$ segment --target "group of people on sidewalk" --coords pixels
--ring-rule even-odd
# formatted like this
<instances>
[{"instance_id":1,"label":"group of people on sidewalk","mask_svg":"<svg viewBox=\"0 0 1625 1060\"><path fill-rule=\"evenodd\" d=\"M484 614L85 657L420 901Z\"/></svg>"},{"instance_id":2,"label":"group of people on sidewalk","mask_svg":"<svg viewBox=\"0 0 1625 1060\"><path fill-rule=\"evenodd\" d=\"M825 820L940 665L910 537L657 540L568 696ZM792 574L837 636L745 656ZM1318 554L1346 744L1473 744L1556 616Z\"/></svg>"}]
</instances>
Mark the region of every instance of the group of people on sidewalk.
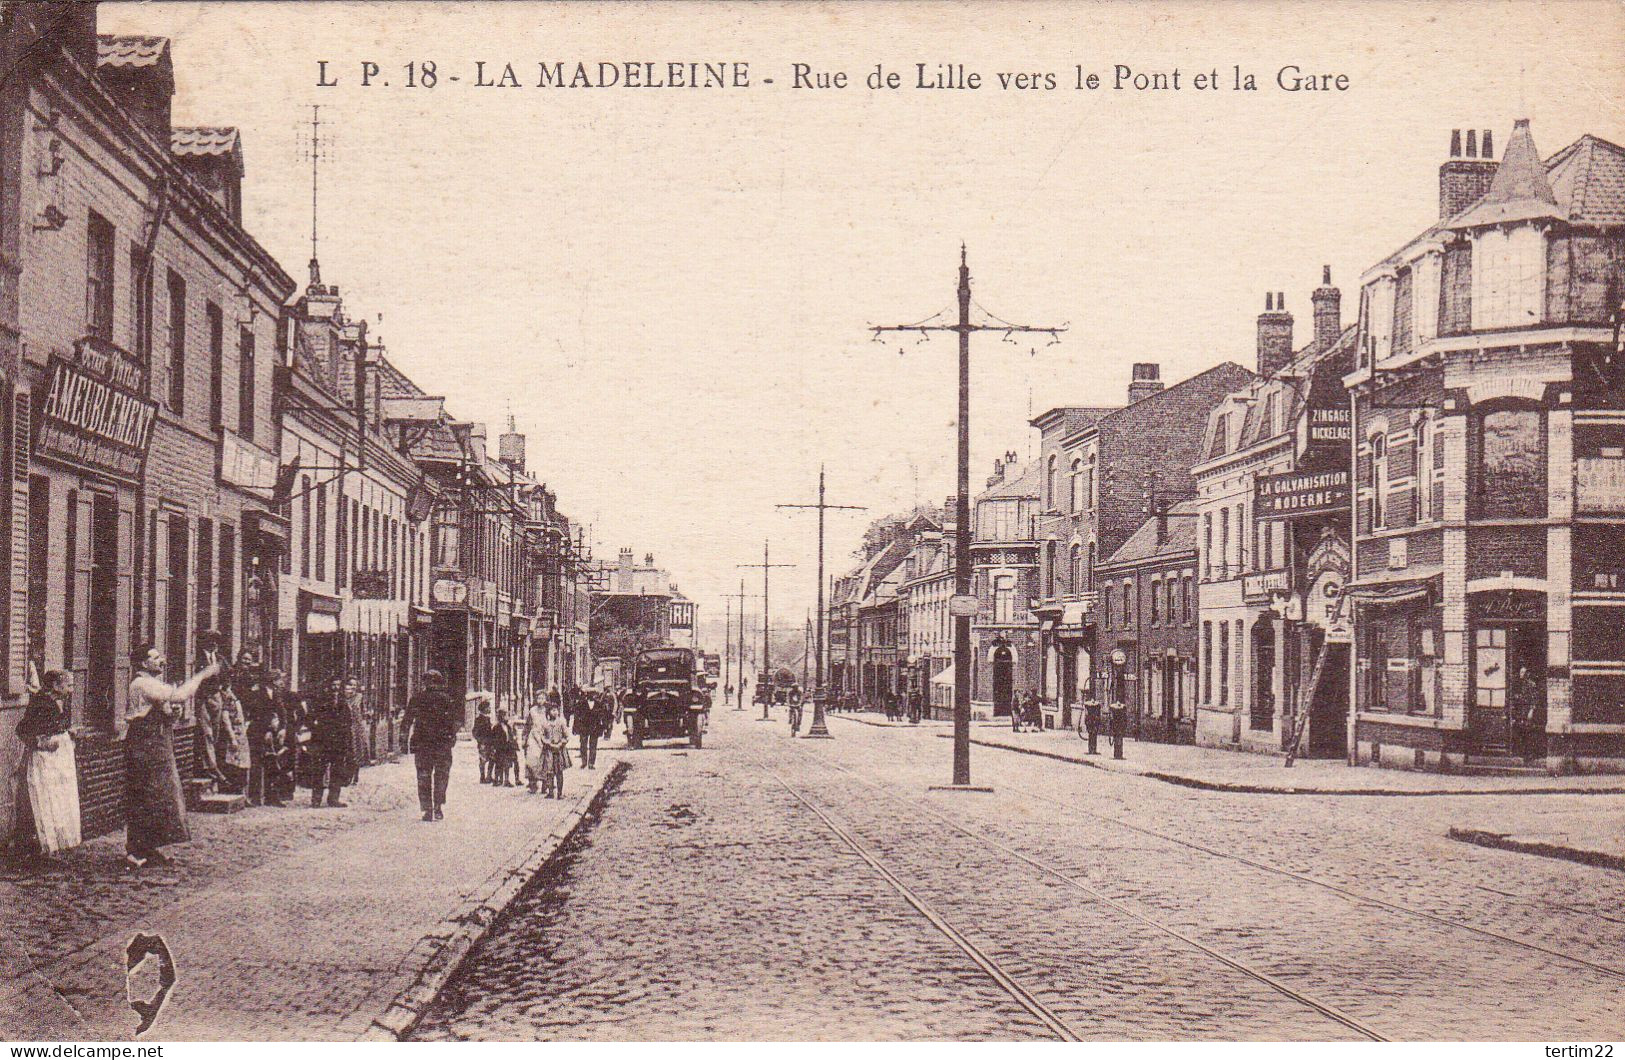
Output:
<instances>
[{"instance_id":1,"label":"group of people on sidewalk","mask_svg":"<svg viewBox=\"0 0 1625 1060\"><path fill-rule=\"evenodd\" d=\"M133 869L168 861L161 848L189 840L185 795L175 754L175 729L188 721L194 722L194 753L199 775L224 793L245 794L252 805L286 806L299 783L310 789L312 807L343 808L342 788L353 784L371 749L360 688L354 680L335 679L314 692L301 694L285 689L280 672L263 667L255 651L244 650L234 665L224 659L218 634L200 635L200 668L186 681L171 684L163 677L169 661L159 649L145 644L131 655L136 675L131 681L126 709L118 722L125 759L126 864ZM25 749L23 786L40 854L47 857L80 844L82 838L72 718L73 674L55 669L46 673L16 729Z\"/></svg>"},{"instance_id":2,"label":"group of people on sidewalk","mask_svg":"<svg viewBox=\"0 0 1625 1060\"><path fill-rule=\"evenodd\" d=\"M579 768L595 769L598 740L608 738L620 716L620 698L613 690L570 690L534 695L522 720L516 720L503 708L483 703L473 725L473 736L479 749L481 782L509 787L521 784L521 760L528 791L560 799L564 794L564 770L570 767L568 744L572 731L579 741Z\"/></svg>"}]
</instances>

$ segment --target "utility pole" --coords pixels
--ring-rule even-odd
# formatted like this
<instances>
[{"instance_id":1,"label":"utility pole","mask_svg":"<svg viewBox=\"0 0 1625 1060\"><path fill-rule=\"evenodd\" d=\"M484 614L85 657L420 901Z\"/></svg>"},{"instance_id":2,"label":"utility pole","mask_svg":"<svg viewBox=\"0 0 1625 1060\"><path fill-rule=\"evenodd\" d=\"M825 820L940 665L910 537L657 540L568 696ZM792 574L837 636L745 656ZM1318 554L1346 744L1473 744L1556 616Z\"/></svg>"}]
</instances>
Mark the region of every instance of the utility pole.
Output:
<instances>
[{"instance_id":1,"label":"utility pole","mask_svg":"<svg viewBox=\"0 0 1625 1060\"><path fill-rule=\"evenodd\" d=\"M829 504L826 500L825 481L825 468L821 465L820 470L818 499L815 504L780 504L776 507L787 509L816 509L818 513L818 558L816 650L815 681L813 688L814 715L806 738L832 738L827 727L824 703L826 697L825 682L825 639L824 634L825 612L825 513L830 509L860 511L866 509L861 506Z\"/></svg>"},{"instance_id":2,"label":"utility pole","mask_svg":"<svg viewBox=\"0 0 1625 1060\"><path fill-rule=\"evenodd\" d=\"M769 673L771 669L770 655L769 596L769 571L774 568L792 568L795 564L774 564L770 562L768 541L764 540L763 562L759 564L740 564L735 566L752 569L759 568L763 570L763 649L759 673ZM770 696L764 695L762 721L769 721ZM758 683L758 695L762 695L760 677Z\"/></svg>"},{"instance_id":3,"label":"utility pole","mask_svg":"<svg viewBox=\"0 0 1625 1060\"><path fill-rule=\"evenodd\" d=\"M732 635L732 620L731 616L732 596L725 597L725 626L723 648L723 683L725 691L732 683L728 680L729 672L729 659Z\"/></svg>"},{"instance_id":4,"label":"utility pole","mask_svg":"<svg viewBox=\"0 0 1625 1060\"><path fill-rule=\"evenodd\" d=\"M736 710L743 710L743 695L745 680L745 653L744 630L745 619L744 602L746 598L743 579L741 579L738 593L730 596L730 601L737 597L739 603L738 611L736 660Z\"/></svg>"},{"instance_id":5,"label":"utility pole","mask_svg":"<svg viewBox=\"0 0 1625 1060\"><path fill-rule=\"evenodd\" d=\"M888 332L915 332L924 338L935 332L951 332L958 335L958 398L957 477L954 556L955 598L949 603L954 622L954 711L952 788L970 788L970 745L969 741L971 652L970 624L978 603L971 593L972 574L969 477L969 343L972 332L1004 331L1006 339L1013 342L1016 333L1041 333L1050 335L1054 343L1067 326L1047 327L1017 325L997 320L983 325L970 320L971 289L966 250L962 242L957 291L958 321L954 324L883 325L870 327L877 342Z\"/></svg>"},{"instance_id":6,"label":"utility pole","mask_svg":"<svg viewBox=\"0 0 1625 1060\"><path fill-rule=\"evenodd\" d=\"M812 621L810 613L806 619L804 633L804 647L802 665L802 688L807 690L810 686L809 666L812 654Z\"/></svg>"}]
</instances>

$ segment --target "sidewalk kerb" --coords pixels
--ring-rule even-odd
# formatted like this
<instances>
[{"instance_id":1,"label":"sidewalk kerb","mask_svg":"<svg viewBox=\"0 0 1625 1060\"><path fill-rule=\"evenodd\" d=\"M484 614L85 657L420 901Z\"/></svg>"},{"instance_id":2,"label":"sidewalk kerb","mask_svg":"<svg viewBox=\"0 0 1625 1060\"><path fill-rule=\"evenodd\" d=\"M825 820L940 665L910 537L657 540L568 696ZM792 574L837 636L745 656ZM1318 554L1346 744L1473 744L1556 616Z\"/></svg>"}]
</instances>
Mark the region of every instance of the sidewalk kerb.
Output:
<instances>
[{"instance_id":1,"label":"sidewalk kerb","mask_svg":"<svg viewBox=\"0 0 1625 1060\"><path fill-rule=\"evenodd\" d=\"M1483 847L1570 861L1592 867L1625 872L1625 855L1610 854L1602 851L1532 840L1519 839L1515 834L1504 834L1476 828L1459 828L1452 825L1446 833L1450 839Z\"/></svg>"},{"instance_id":2,"label":"sidewalk kerb","mask_svg":"<svg viewBox=\"0 0 1625 1060\"><path fill-rule=\"evenodd\" d=\"M426 946L429 951L415 969L403 968L402 975L411 977L410 983L399 992L356 1040L401 1040L410 1034L447 982L459 971L466 959L528 883L578 829L588 813L610 786L630 768L623 760L596 778L596 783L577 796L575 805L540 841L525 848L518 858L491 874L480 888L425 936L413 953Z\"/></svg>"},{"instance_id":3,"label":"sidewalk kerb","mask_svg":"<svg viewBox=\"0 0 1625 1060\"><path fill-rule=\"evenodd\" d=\"M1420 797L1519 795L1625 795L1625 786L1594 787L1551 786L1518 788L1466 789L1338 788L1283 786L1207 780L1183 775L1151 770L1117 769L1081 758L1036 748L1021 747L971 737L969 742L977 746L1040 757L1123 776L1140 777L1186 788L1236 794L1319 796ZM950 739L952 734L938 733L938 739Z\"/></svg>"}]
</instances>

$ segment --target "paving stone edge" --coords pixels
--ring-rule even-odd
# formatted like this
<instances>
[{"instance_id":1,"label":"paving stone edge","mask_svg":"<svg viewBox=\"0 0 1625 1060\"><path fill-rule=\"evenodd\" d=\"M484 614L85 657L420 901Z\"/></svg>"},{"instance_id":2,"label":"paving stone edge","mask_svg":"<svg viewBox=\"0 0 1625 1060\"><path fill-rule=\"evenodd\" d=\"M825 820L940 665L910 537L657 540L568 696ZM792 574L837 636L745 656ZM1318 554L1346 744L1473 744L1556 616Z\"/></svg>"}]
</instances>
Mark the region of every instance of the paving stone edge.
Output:
<instances>
[{"instance_id":1,"label":"paving stone edge","mask_svg":"<svg viewBox=\"0 0 1625 1060\"><path fill-rule=\"evenodd\" d=\"M1514 835L1473 828L1460 828L1452 826L1446 834L1450 839L1485 847L1571 861L1590 866L1625 872L1625 855L1616 855L1601 851L1518 838Z\"/></svg>"},{"instance_id":2,"label":"paving stone edge","mask_svg":"<svg viewBox=\"0 0 1625 1060\"><path fill-rule=\"evenodd\" d=\"M581 792L571 810L541 838L492 875L453 913L428 932L413 953L423 953L414 970L406 971L413 979L357 1037L364 1041L400 1041L410 1034L446 983L457 973L475 946L490 932L492 926L528 883L581 826L590 811L630 766L623 760L598 777L595 785Z\"/></svg>"},{"instance_id":3,"label":"paving stone edge","mask_svg":"<svg viewBox=\"0 0 1625 1060\"><path fill-rule=\"evenodd\" d=\"M1119 770L1081 758L1035 748L1018 747L971 737L970 742L977 746L1046 758L1126 776L1136 776L1194 789L1231 793L1277 795L1402 797L1572 794L1577 795L1610 795L1625 794L1625 786L1576 788L1560 786L1496 789L1449 789L1427 790L1383 788L1351 789L1276 786L1212 781L1158 771ZM952 739L951 733L938 733L938 739Z\"/></svg>"}]
</instances>

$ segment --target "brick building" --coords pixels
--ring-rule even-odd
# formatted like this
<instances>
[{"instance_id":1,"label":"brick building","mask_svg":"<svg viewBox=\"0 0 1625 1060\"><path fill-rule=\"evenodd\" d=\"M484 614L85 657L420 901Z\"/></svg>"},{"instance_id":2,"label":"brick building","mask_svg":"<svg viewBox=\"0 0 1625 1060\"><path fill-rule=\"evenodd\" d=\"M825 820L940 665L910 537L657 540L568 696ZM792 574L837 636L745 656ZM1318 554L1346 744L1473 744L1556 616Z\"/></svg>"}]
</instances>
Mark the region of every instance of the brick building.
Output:
<instances>
[{"instance_id":1,"label":"brick building","mask_svg":"<svg viewBox=\"0 0 1625 1060\"><path fill-rule=\"evenodd\" d=\"M1488 134L1452 137L1451 156L1440 168L1438 221L1363 276L1357 364L1345 381L1353 391L1356 488L1352 753L1359 762L1446 770L1524 761L1549 770L1625 768L1625 401L1618 314L1625 285L1625 148L1587 135L1542 161L1526 121L1518 121L1497 164Z\"/></svg>"},{"instance_id":2,"label":"brick building","mask_svg":"<svg viewBox=\"0 0 1625 1060\"><path fill-rule=\"evenodd\" d=\"M425 476L399 444L401 437L439 418L441 399L384 399L377 375L396 374L382 345L368 334L366 322L348 319L337 286L323 284L313 260L311 282L289 312L294 338L288 363L278 372L278 395L282 413L281 460L294 474L284 511L290 523L290 547L282 561L276 659L294 687L309 691L341 676L359 681L376 754L396 749L395 716L415 690L428 658L428 516L435 496Z\"/></svg>"},{"instance_id":3,"label":"brick building","mask_svg":"<svg viewBox=\"0 0 1625 1060\"><path fill-rule=\"evenodd\" d=\"M930 716L950 716L952 709L951 685L953 638L947 603L954 590L951 538L933 527L924 531L915 539L901 568L901 581L898 587L902 635L904 639L904 690L910 695L922 695ZM945 673L949 676L947 685L935 679Z\"/></svg>"},{"instance_id":4,"label":"brick building","mask_svg":"<svg viewBox=\"0 0 1625 1060\"><path fill-rule=\"evenodd\" d=\"M1097 650L1099 600L1094 571L1101 558L1116 553L1159 503L1174 503L1192 494L1193 480L1188 469L1197 462L1208 414L1226 395L1248 384L1254 374L1236 363L1225 362L1165 389L1156 364L1134 364L1126 406L1092 418L1057 440L1055 470L1066 472L1064 481L1046 469L1045 495L1049 518L1040 524L1043 598L1036 613L1042 622L1051 622L1052 650L1045 653L1045 689L1055 688L1045 724L1071 725L1073 708L1093 689L1103 689L1111 674L1109 658ZM1063 588L1077 601L1069 604L1058 597ZM1058 680L1050 680L1051 666L1059 666Z\"/></svg>"},{"instance_id":5,"label":"brick building","mask_svg":"<svg viewBox=\"0 0 1625 1060\"><path fill-rule=\"evenodd\" d=\"M39 32L52 42L26 81L18 194L20 358L11 409L12 613L26 616L8 639L10 693L19 697L29 670L68 669L78 677L74 719L87 733L78 746L84 830L90 836L122 825L122 718L134 645L152 641L168 656L172 678L196 665L198 632L217 631L234 647L268 648L275 620L275 577L287 530L272 501L278 470L272 377L279 351L281 309L294 282L240 226L241 146L232 128L172 128L169 105L174 90L169 41L163 38L97 36L95 5L11 5L7 33ZM182 758L189 761L190 730L181 730ZM9 761L16 762L8 725L2 723Z\"/></svg>"},{"instance_id":6,"label":"brick building","mask_svg":"<svg viewBox=\"0 0 1625 1060\"><path fill-rule=\"evenodd\" d=\"M1267 294L1257 322L1257 379L1221 402L1210 415L1200 461L1195 465L1203 668L1195 740L1203 745L1281 752L1295 734L1316 757L1342 757L1346 712L1347 628L1337 607L1349 576L1349 399L1341 380L1352 365L1356 329L1341 327L1341 296L1326 269L1313 295L1313 335L1300 349L1293 350L1293 319L1282 293ZM1300 706L1311 711L1299 728Z\"/></svg>"},{"instance_id":7,"label":"brick building","mask_svg":"<svg viewBox=\"0 0 1625 1060\"><path fill-rule=\"evenodd\" d=\"M1021 465L1012 451L998 460L984 492L973 499L973 593L979 598L979 611L972 621L972 700L977 710L992 716L1009 716L1013 704L1028 692L1037 692L1039 679L1038 621L1030 609L1039 589L1039 550L1036 534L1040 497L1040 462Z\"/></svg>"},{"instance_id":8,"label":"brick building","mask_svg":"<svg viewBox=\"0 0 1625 1060\"><path fill-rule=\"evenodd\" d=\"M1194 743L1198 660L1196 627L1198 604L1196 577L1196 502L1190 498L1170 506L1159 504L1157 513L1145 521L1114 554L1096 568L1098 651L1107 660L1109 680L1101 689L1103 703L1122 702L1129 708L1130 733L1138 738L1179 743Z\"/></svg>"}]
</instances>

